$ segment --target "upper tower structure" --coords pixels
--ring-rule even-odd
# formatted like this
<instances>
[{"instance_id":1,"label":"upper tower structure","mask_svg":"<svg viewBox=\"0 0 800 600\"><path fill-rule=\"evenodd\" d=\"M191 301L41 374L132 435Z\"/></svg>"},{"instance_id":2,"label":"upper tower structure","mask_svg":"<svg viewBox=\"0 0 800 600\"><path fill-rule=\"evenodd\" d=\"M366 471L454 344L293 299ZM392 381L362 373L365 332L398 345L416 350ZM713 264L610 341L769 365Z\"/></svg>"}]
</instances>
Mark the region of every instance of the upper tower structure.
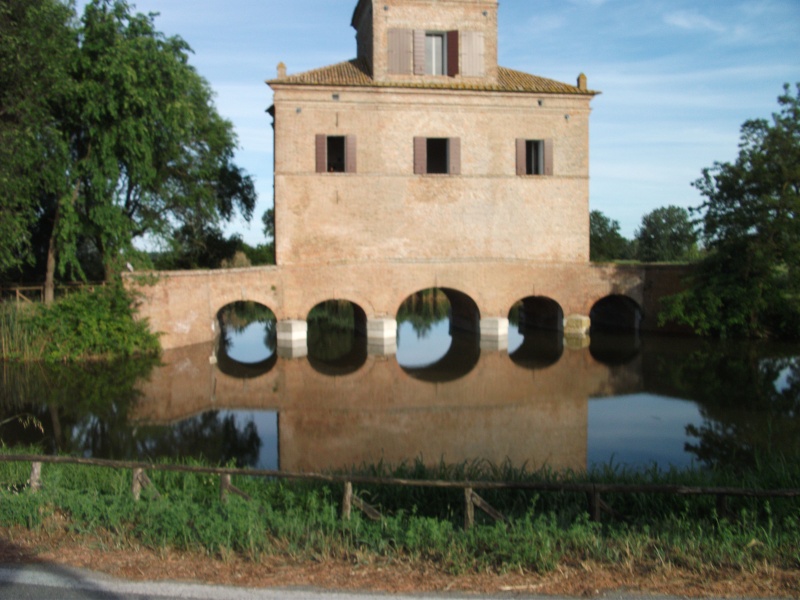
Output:
<instances>
[{"instance_id":1,"label":"upper tower structure","mask_svg":"<svg viewBox=\"0 0 800 600\"><path fill-rule=\"evenodd\" d=\"M444 76L460 80L480 81L486 84L496 84L498 79L497 58L497 15L498 5L496 0L359 0L351 22L357 33L358 59L363 60L373 79L378 82L403 82L425 80L433 82Z\"/></svg>"},{"instance_id":2,"label":"upper tower structure","mask_svg":"<svg viewBox=\"0 0 800 600\"><path fill-rule=\"evenodd\" d=\"M267 82L273 90L276 260L278 265L390 261L478 261L511 260L572 263L589 261L589 105L593 95L582 75L574 86L497 65L497 0L358 0L351 22L357 33L357 58L297 74L288 74L282 62L276 78Z\"/></svg>"}]
</instances>

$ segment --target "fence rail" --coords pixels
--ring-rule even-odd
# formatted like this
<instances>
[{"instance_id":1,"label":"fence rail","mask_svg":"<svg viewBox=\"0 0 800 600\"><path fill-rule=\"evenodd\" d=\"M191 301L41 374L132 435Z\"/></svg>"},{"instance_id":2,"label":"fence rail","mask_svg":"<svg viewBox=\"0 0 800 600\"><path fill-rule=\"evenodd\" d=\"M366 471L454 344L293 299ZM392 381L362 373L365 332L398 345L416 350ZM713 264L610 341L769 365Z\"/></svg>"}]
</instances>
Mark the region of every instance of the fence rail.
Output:
<instances>
[{"instance_id":1,"label":"fence rail","mask_svg":"<svg viewBox=\"0 0 800 600\"><path fill-rule=\"evenodd\" d=\"M18 304L31 304L44 301L45 289L45 284L38 285L22 285L0 286L0 300L8 300L16 302ZM92 291L96 288L105 286L106 282L69 282L67 283L60 283L55 285L55 295L62 296L81 289L88 289Z\"/></svg>"},{"instance_id":2,"label":"fence rail","mask_svg":"<svg viewBox=\"0 0 800 600\"><path fill-rule=\"evenodd\" d=\"M67 464L132 471L132 495L139 501L142 488L151 487L158 494L146 472L158 471L220 476L220 498L224 502L229 492L252 501L249 495L235 487L231 482L231 476L293 480L340 484L344 486L342 506L342 519L349 519L352 507L359 509L369 518L376 520L381 518L379 511L358 497L353 490L353 484L463 490L465 499L465 528L471 527L474 522L474 508L478 508L497 521L505 521L504 517L477 494L475 490L520 490L549 493L571 493L586 494L587 510L591 519L598 521L602 512L614 513L602 499L603 494L661 494L683 496L714 496L720 509L724 511L728 497L775 498L800 498L800 489L752 489L729 487L714 487L655 484L648 485L506 481L465 481L417 480L345 474L295 473L280 471L149 463L72 457L33 455L0 455L0 462L31 462L30 488L34 491L41 489L42 464Z\"/></svg>"}]
</instances>

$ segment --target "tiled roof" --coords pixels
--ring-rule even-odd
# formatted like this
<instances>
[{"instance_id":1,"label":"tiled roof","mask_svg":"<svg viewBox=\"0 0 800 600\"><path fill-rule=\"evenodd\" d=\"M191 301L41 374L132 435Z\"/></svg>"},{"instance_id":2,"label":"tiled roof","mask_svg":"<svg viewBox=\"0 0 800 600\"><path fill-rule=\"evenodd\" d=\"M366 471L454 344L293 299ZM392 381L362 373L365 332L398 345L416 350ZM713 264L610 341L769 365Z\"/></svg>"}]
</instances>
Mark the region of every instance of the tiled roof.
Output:
<instances>
[{"instance_id":1,"label":"tiled roof","mask_svg":"<svg viewBox=\"0 0 800 600\"><path fill-rule=\"evenodd\" d=\"M373 80L364 61L355 59L283 78L268 80L267 84L327 86L374 87L389 87L458 90L516 92L552 94L594 95L599 92L588 90L582 90L577 87L549 79L498 66L498 79L497 83L449 78L441 81L405 81L377 82Z\"/></svg>"}]
</instances>

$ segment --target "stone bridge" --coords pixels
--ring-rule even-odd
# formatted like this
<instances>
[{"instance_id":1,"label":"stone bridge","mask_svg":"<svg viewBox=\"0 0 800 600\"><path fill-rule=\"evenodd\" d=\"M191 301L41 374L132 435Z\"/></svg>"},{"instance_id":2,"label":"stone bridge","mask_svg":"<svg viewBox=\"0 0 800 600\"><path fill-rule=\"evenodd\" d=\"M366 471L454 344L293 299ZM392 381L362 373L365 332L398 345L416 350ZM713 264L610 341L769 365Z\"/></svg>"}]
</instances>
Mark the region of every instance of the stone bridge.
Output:
<instances>
[{"instance_id":1,"label":"stone bridge","mask_svg":"<svg viewBox=\"0 0 800 600\"><path fill-rule=\"evenodd\" d=\"M140 317L148 319L152 329L160 333L164 350L212 341L218 335L218 311L234 302L251 301L267 306L276 315L279 347L301 349L306 346L306 316L315 305L328 300L347 300L356 305L358 326L368 336L371 352L392 354L397 332L396 314L403 301L416 292L432 288L443 289L451 303L453 326L480 333L482 342L501 348L507 339L509 310L522 300L526 322L550 329L563 330L566 337L587 335L592 322L615 320L629 328L656 329L660 298L676 292L687 267L540 263L524 261L450 261L444 262L404 261L264 267L220 270L159 272L153 277L125 274L126 285L141 292Z\"/></svg>"}]
</instances>

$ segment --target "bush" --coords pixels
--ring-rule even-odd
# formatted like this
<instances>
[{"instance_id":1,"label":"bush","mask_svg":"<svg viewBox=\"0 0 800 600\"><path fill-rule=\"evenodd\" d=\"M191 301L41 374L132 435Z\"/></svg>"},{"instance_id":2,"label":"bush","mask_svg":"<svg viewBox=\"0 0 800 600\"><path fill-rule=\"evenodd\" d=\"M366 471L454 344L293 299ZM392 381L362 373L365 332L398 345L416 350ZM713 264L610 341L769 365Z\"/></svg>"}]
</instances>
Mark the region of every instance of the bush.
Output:
<instances>
[{"instance_id":1,"label":"bush","mask_svg":"<svg viewBox=\"0 0 800 600\"><path fill-rule=\"evenodd\" d=\"M160 351L158 337L149 331L148 322L134 319L135 310L133 297L118 282L93 290L84 290L73 293L51 305L40 305L29 311L17 310L14 325L21 337L27 340L25 350L3 347L4 358L42 359L49 362L70 361L92 358L107 358L154 354ZM13 321L9 318L3 320L2 326Z\"/></svg>"}]
</instances>

